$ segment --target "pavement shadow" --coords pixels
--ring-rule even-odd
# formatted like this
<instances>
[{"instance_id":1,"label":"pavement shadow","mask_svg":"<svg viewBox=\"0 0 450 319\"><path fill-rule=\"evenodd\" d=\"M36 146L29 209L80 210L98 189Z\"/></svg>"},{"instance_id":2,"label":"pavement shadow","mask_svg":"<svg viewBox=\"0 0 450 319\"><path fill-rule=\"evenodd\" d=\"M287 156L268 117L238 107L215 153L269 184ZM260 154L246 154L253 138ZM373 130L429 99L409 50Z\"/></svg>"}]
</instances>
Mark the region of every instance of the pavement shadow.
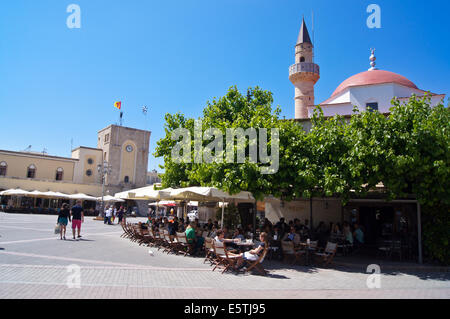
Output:
<instances>
[{"instance_id":1,"label":"pavement shadow","mask_svg":"<svg viewBox=\"0 0 450 319\"><path fill-rule=\"evenodd\" d=\"M368 264L356 264L352 267L340 265L331 265L327 267L315 265L293 265L275 260L269 260L264 262L264 267L266 270L279 271L296 271L304 273L316 273L322 269L325 269L349 273L370 274L374 271L368 273L367 268ZM409 269L395 269L395 266L389 265L383 265L381 262L380 266L381 274L391 276L402 276L407 275L414 276L422 280L450 281L450 271L443 272ZM372 264L377 264L377 261L373 261Z\"/></svg>"}]
</instances>

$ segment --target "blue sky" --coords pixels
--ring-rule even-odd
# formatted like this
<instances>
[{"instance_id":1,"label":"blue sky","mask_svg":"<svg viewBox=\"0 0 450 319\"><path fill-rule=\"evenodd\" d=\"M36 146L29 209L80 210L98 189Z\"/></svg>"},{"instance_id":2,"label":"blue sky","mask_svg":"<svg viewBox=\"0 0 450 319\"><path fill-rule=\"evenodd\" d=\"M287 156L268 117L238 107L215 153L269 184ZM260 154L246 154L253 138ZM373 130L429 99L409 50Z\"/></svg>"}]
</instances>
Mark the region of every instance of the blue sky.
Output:
<instances>
[{"instance_id":1,"label":"blue sky","mask_svg":"<svg viewBox=\"0 0 450 319\"><path fill-rule=\"evenodd\" d=\"M75 147L80 145L96 147L97 131L118 121L118 111L113 106L114 101L121 100L123 104L124 125L152 131L150 149L153 154L158 139L163 136L164 113L180 112L193 117L199 116L207 101L225 94L230 86L237 85L240 90L257 85L274 93L275 105L282 106L282 116L294 117L293 85L288 81L288 67L294 63L294 48L303 15L312 34L311 13L314 9L315 39L315 61L321 67L321 78L315 87L316 103L324 101L344 79L369 68L369 48L376 47L377 67L404 75L420 88L437 93L450 94L450 49L448 17L450 13L450 1L429 1L372 0L368 1L282 0L168 0L164 1L142 0L115 1L93 0L16 0L0 2L0 149L21 151L31 144L33 152L45 150L51 155L70 156L71 138ZM367 6L376 2L381 8L381 29L370 29L366 26ZM73 3L81 7L81 29L67 29L67 6ZM163 161L149 156L149 171ZM150 107L147 116L142 115L142 105Z\"/></svg>"}]
</instances>

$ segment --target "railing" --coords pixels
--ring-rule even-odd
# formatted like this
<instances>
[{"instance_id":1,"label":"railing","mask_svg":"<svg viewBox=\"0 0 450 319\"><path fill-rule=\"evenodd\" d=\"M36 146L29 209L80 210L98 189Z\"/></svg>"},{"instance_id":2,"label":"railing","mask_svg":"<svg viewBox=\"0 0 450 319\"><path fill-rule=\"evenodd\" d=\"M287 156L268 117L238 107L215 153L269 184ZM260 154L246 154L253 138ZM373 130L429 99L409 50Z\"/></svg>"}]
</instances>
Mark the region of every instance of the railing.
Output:
<instances>
[{"instance_id":1,"label":"railing","mask_svg":"<svg viewBox=\"0 0 450 319\"><path fill-rule=\"evenodd\" d=\"M306 62L301 62L290 66L289 71L289 76L291 76L293 74L303 72L309 72L314 73L320 75L320 69L318 65L314 63Z\"/></svg>"}]
</instances>

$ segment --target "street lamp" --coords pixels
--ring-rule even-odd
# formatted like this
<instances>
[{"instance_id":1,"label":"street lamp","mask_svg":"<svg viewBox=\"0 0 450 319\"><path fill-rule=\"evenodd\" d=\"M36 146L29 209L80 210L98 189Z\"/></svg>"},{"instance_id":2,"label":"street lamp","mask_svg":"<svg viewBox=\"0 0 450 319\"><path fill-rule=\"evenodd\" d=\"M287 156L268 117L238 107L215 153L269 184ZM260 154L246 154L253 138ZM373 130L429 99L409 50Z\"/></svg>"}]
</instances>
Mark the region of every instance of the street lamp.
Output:
<instances>
[{"instance_id":1,"label":"street lamp","mask_svg":"<svg viewBox=\"0 0 450 319\"><path fill-rule=\"evenodd\" d=\"M109 174L110 174L112 170L112 166L108 164L109 163L105 160L101 166L101 164L97 165L97 169L100 174L101 174L102 186L102 193L101 208L99 213L99 217L102 217L104 206L104 193L105 177Z\"/></svg>"}]
</instances>

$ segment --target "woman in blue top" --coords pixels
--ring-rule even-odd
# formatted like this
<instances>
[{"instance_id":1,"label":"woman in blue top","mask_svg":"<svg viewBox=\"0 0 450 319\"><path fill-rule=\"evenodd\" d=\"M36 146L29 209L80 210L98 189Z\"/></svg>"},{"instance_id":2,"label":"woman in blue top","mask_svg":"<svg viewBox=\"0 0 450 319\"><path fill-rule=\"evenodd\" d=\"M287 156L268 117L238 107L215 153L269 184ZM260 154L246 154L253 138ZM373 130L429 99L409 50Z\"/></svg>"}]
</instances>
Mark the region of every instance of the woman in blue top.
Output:
<instances>
[{"instance_id":1,"label":"woman in blue top","mask_svg":"<svg viewBox=\"0 0 450 319\"><path fill-rule=\"evenodd\" d=\"M263 253L265 248L268 247L268 237L267 233L263 232L260 235L260 242L257 248L254 249L244 253L238 255L238 260L236 264L236 268L238 269L242 268L246 261L255 261L259 259Z\"/></svg>"}]
</instances>

